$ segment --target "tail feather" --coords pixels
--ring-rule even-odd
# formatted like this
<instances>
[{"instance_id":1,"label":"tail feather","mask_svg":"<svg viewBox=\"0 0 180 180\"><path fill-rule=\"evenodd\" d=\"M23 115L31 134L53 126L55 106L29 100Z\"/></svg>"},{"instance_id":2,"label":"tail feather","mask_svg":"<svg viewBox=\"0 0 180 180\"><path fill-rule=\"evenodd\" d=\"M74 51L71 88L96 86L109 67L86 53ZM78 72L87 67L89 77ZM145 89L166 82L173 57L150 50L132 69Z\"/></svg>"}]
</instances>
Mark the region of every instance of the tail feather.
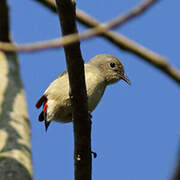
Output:
<instances>
[{"instance_id":1,"label":"tail feather","mask_svg":"<svg viewBox=\"0 0 180 180\"><path fill-rule=\"evenodd\" d=\"M48 106L47 102L48 100L46 96L44 94L38 101L36 104L36 108L40 108L42 105L43 103L43 111L40 113L38 121L39 119L40 122L45 121L45 126L46 132L50 124L50 121L47 121L47 110Z\"/></svg>"},{"instance_id":2,"label":"tail feather","mask_svg":"<svg viewBox=\"0 0 180 180\"><path fill-rule=\"evenodd\" d=\"M51 122L52 121L45 121L45 130L47 131L49 126Z\"/></svg>"},{"instance_id":3,"label":"tail feather","mask_svg":"<svg viewBox=\"0 0 180 180\"><path fill-rule=\"evenodd\" d=\"M36 105L36 109L37 107L39 109L42 105L43 103L47 101L47 99L46 95L44 95L37 101Z\"/></svg>"},{"instance_id":4,"label":"tail feather","mask_svg":"<svg viewBox=\"0 0 180 180\"><path fill-rule=\"evenodd\" d=\"M39 116L39 119L37 119L41 122L44 121L44 112L42 111Z\"/></svg>"},{"instance_id":5,"label":"tail feather","mask_svg":"<svg viewBox=\"0 0 180 180\"><path fill-rule=\"evenodd\" d=\"M46 122L47 120L47 110L48 106L47 101L47 97L46 99L43 103L43 111L40 113L38 121L39 120L41 122L45 120Z\"/></svg>"}]
</instances>

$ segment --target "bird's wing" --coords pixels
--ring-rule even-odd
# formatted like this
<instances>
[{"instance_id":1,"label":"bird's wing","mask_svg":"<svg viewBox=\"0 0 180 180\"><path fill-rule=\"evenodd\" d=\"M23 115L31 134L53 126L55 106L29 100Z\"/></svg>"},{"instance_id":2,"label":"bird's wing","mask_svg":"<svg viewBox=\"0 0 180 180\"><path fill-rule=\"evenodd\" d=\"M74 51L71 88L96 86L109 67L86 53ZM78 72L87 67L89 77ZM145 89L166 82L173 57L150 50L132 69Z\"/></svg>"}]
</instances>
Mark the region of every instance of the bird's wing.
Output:
<instances>
[{"instance_id":1,"label":"bird's wing","mask_svg":"<svg viewBox=\"0 0 180 180\"><path fill-rule=\"evenodd\" d=\"M66 70L60 74L57 78L61 78L63 76L67 74L67 70Z\"/></svg>"}]
</instances>

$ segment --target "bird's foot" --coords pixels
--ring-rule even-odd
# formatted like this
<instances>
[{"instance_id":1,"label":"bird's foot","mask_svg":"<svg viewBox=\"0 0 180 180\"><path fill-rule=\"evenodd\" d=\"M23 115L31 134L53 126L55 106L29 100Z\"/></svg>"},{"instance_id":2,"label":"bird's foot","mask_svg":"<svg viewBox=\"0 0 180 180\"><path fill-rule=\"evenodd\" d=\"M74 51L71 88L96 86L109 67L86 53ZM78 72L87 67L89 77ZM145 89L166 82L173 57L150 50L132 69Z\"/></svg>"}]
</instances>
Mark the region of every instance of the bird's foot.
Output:
<instances>
[{"instance_id":1,"label":"bird's foot","mask_svg":"<svg viewBox=\"0 0 180 180\"><path fill-rule=\"evenodd\" d=\"M92 151L91 152L91 153L95 159L97 157L97 153Z\"/></svg>"}]
</instances>

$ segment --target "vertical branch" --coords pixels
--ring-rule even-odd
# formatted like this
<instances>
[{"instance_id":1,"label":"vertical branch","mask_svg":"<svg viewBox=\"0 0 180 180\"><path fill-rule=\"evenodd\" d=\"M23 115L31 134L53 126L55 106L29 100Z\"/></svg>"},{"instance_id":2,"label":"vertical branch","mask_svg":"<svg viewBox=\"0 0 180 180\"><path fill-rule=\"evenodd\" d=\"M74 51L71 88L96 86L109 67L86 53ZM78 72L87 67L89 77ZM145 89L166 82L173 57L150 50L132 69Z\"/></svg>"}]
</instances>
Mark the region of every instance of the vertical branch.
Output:
<instances>
[{"instance_id":1,"label":"vertical branch","mask_svg":"<svg viewBox=\"0 0 180 180\"><path fill-rule=\"evenodd\" d=\"M91 165L92 161L91 154L91 123L88 116L87 94L86 90L84 70L84 62L81 53L80 46L80 42L77 42L70 45L65 46L64 49L66 57L66 60L69 77L70 86L71 90L72 112L73 116L74 134L75 149L74 152L75 176L75 180L91 180ZM56 0L57 8L60 20L61 28L63 36L78 32L75 21L76 16L75 11L75 5L74 1L68 0Z\"/></svg>"},{"instance_id":2,"label":"vertical branch","mask_svg":"<svg viewBox=\"0 0 180 180\"><path fill-rule=\"evenodd\" d=\"M17 57L15 53L5 53L0 51L0 87L0 180L13 180L17 179L32 180L33 173L32 170L31 152L30 139L30 128L29 121L27 115L27 111L24 90L19 73L19 66ZM10 42L9 33L9 25L8 6L6 0L0 0L0 41Z\"/></svg>"},{"instance_id":3,"label":"vertical branch","mask_svg":"<svg viewBox=\"0 0 180 180\"><path fill-rule=\"evenodd\" d=\"M6 2L6 0L1 0L0 3L0 41L5 42L10 42L9 37L9 21L8 10L8 6Z\"/></svg>"}]
</instances>

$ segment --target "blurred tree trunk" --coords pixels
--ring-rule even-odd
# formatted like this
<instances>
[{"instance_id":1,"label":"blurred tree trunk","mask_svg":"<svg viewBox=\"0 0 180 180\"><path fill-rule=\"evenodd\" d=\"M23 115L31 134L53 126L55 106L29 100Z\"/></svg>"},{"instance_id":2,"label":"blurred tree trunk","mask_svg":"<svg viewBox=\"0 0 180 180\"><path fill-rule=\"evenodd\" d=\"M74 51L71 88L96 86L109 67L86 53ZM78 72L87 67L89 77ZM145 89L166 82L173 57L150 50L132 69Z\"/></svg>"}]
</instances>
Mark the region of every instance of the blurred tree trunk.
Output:
<instances>
[{"instance_id":1,"label":"blurred tree trunk","mask_svg":"<svg viewBox=\"0 0 180 180\"><path fill-rule=\"evenodd\" d=\"M32 162L31 157L30 134L30 128L29 121L27 115L27 110L25 97L24 90L19 73L19 66L17 57L15 53L5 53L0 51L0 180L32 180ZM0 0L0 41L6 42L10 42L9 35L9 27L8 8L6 0Z\"/></svg>"}]
</instances>

